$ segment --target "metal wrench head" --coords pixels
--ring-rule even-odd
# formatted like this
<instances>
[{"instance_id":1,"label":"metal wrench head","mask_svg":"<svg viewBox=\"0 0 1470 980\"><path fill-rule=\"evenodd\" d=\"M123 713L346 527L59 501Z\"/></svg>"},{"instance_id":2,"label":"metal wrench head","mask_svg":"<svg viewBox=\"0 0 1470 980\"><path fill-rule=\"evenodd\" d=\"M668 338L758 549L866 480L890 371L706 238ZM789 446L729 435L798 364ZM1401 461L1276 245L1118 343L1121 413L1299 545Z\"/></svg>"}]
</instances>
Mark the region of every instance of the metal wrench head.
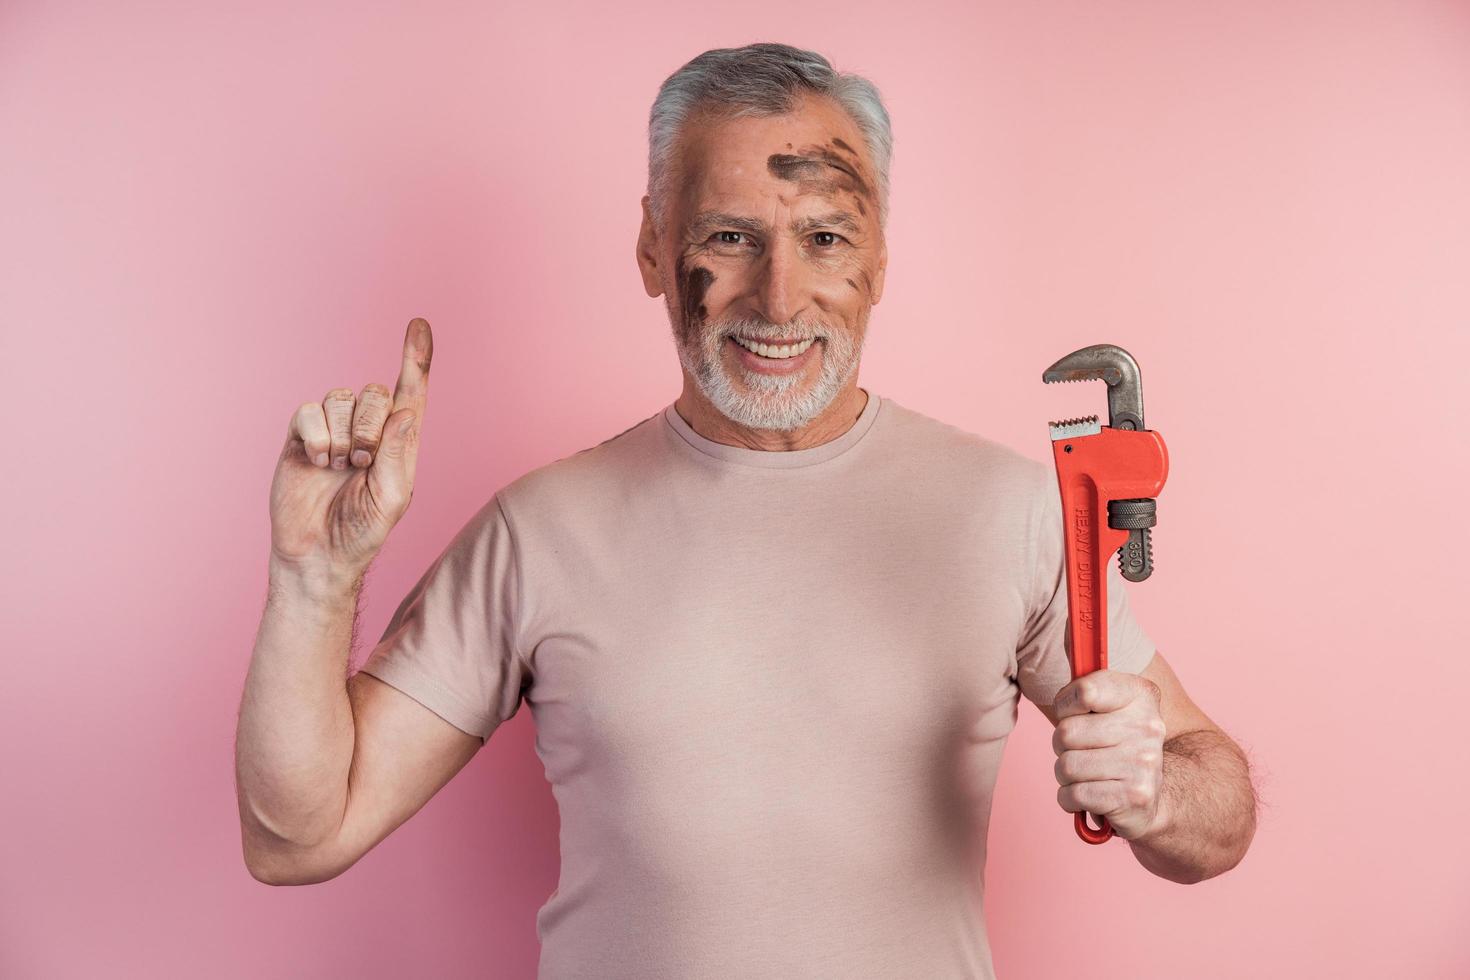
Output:
<instances>
[{"instance_id":1,"label":"metal wrench head","mask_svg":"<svg viewBox=\"0 0 1470 980\"><path fill-rule=\"evenodd\" d=\"M1135 359L1125 350L1112 344L1097 344L1077 350L1058 360L1043 372L1043 383L1091 380L1104 380L1108 386L1109 426L1116 429L1145 430L1140 370Z\"/></svg>"}]
</instances>

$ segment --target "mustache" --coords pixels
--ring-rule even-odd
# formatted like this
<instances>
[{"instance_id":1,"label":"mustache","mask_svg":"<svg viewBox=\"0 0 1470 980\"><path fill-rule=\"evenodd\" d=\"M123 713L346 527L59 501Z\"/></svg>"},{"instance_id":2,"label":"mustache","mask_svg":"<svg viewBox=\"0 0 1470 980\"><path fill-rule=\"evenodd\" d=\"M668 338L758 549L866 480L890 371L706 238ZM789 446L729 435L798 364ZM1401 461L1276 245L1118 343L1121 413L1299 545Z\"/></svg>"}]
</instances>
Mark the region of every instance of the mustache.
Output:
<instances>
[{"instance_id":1,"label":"mustache","mask_svg":"<svg viewBox=\"0 0 1470 980\"><path fill-rule=\"evenodd\" d=\"M779 325L760 317L740 317L709 324L712 333L720 337L737 335L755 341L794 339L798 341L827 338L830 332L825 325L815 321L795 320Z\"/></svg>"}]
</instances>

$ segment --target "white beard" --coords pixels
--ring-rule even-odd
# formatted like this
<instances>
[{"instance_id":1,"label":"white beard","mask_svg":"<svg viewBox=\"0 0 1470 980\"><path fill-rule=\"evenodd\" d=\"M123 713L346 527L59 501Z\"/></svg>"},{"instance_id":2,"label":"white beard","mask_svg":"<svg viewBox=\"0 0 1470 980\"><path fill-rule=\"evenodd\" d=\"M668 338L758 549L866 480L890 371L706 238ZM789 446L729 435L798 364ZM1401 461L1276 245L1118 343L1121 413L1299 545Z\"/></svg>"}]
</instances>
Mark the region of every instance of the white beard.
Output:
<instances>
[{"instance_id":1,"label":"white beard","mask_svg":"<svg viewBox=\"0 0 1470 980\"><path fill-rule=\"evenodd\" d=\"M752 429L790 431L803 428L828 408L858 368L864 340L854 342L849 331L831 330L819 323L794 320L781 327L759 317L741 317L700 325L700 334L691 345L679 342L679 318L666 297L680 362L710 403L733 422ZM820 344L821 371L818 378L806 389L806 373L776 376L740 369L741 381L738 385L725 368L721 354L726 334L737 333L752 339L778 339L784 336L818 337L814 344Z\"/></svg>"}]
</instances>

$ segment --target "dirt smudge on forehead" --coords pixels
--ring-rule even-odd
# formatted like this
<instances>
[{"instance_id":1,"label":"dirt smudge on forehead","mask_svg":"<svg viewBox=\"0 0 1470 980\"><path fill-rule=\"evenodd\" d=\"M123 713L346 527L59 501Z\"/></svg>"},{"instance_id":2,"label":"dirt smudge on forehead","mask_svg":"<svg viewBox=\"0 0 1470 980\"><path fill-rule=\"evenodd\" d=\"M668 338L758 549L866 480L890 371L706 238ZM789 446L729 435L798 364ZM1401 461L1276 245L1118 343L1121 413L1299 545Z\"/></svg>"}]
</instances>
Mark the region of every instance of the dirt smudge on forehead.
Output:
<instances>
[{"instance_id":1,"label":"dirt smudge on forehead","mask_svg":"<svg viewBox=\"0 0 1470 980\"><path fill-rule=\"evenodd\" d=\"M780 179L796 183L801 194L813 193L831 195L841 192L852 193L857 200L873 201L873 192L856 155L846 143L834 137L830 146L808 145L793 153L780 153L769 155L767 163L769 172ZM850 159L834 149L844 150L851 155Z\"/></svg>"}]
</instances>

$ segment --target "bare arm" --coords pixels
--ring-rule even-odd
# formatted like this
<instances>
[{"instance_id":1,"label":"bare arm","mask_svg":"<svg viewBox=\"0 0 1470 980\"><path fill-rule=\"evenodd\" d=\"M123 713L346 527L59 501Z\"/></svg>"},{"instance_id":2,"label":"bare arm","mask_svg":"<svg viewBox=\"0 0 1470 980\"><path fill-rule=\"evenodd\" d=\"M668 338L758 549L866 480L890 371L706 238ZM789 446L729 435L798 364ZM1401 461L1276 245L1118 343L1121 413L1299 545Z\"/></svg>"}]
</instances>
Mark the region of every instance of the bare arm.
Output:
<instances>
[{"instance_id":1,"label":"bare arm","mask_svg":"<svg viewBox=\"0 0 1470 980\"><path fill-rule=\"evenodd\" d=\"M1163 748L1163 777L1160 799L1160 820L1148 834L1128 842L1139 863L1155 875L1178 883L1195 883L1221 874L1240 864L1255 834L1257 802L1246 758L1236 743L1222 732L1211 729L1184 733L1166 741Z\"/></svg>"},{"instance_id":2,"label":"bare arm","mask_svg":"<svg viewBox=\"0 0 1470 980\"><path fill-rule=\"evenodd\" d=\"M1171 665L1158 652L1140 676L1152 682L1160 691L1160 711L1167 730L1162 748L1162 777L1156 826L1147 834L1128 842L1139 863L1156 876L1180 883L1195 883L1221 874L1240 864L1254 837L1257 821L1257 799L1245 754L1189 696Z\"/></svg>"},{"instance_id":3,"label":"bare arm","mask_svg":"<svg viewBox=\"0 0 1470 980\"><path fill-rule=\"evenodd\" d=\"M317 844L334 834L342 820L355 738L354 723L346 685L347 666L361 580L343 581L286 570L271 560L267 599L242 695L236 742L237 793L248 862L252 848L273 840L307 846Z\"/></svg>"},{"instance_id":4,"label":"bare arm","mask_svg":"<svg viewBox=\"0 0 1470 980\"><path fill-rule=\"evenodd\" d=\"M237 792L246 865L257 879L272 884L307 884L327 880L341 873L422 807L483 746L480 738L462 731L396 689L365 673L346 677L359 583L313 579L272 564L269 594L242 699L236 750Z\"/></svg>"}]
</instances>

